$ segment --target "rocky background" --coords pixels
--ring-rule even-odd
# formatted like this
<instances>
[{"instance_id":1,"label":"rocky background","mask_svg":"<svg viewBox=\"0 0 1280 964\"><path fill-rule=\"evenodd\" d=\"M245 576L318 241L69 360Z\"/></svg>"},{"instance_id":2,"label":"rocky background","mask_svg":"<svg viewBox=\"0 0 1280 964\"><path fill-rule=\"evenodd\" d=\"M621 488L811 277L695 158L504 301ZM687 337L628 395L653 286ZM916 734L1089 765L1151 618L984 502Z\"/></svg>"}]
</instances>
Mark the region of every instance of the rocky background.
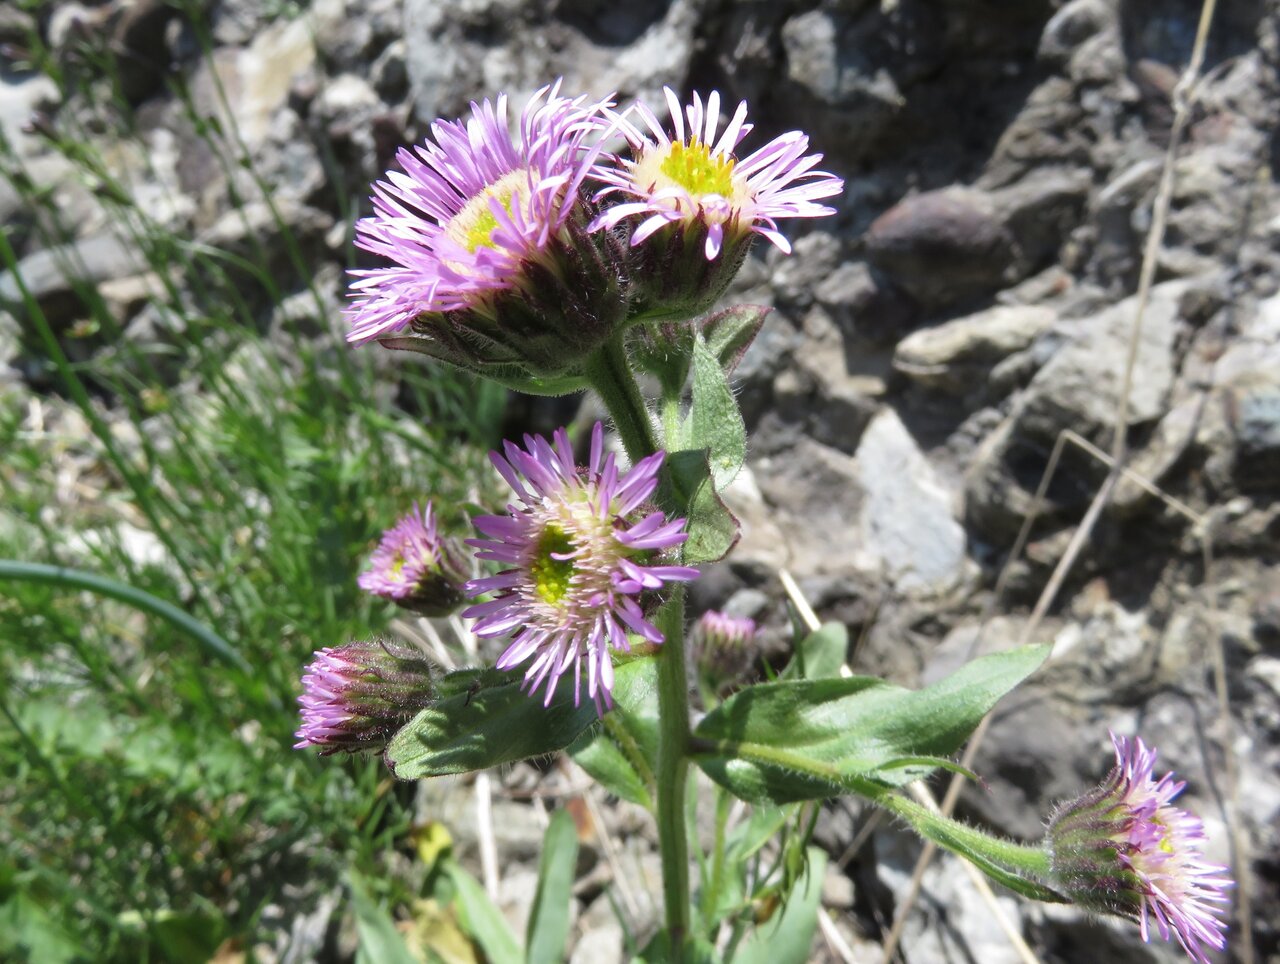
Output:
<instances>
[{"instance_id":1,"label":"rocky background","mask_svg":"<svg viewBox=\"0 0 1280 964\"><path fill-rule=\"evenodd\" d=\"M423 137L432 118L458 115L472 98L505 90L516 101L558 75L570 91L655 97L664 84L749 100L758 139L801 126L848 186L837 219L786 227L798 239L793 257L758 249L729 296L777 308L738 372L753 454L732 495L746 532L735 554L694 586L695 605L725 607L763 621L765 656L785 646L787 618L777 571L789 569L820 616L847 622L858 640L850 666L914 685L1025 636L1055 643L1054 662L999 710L975 765L990 787L965 792L962 814L1032 839L1050 807L1107 769L1106 728L1141 733L1190 784L1183 800L1207 819L1214 857L1232 863L1254 894L1252 958L1234 933L1230 960L1280 961L1280 353L1280 193L1273 169L1280 146L1280 6L1273 0L1222 0L1176 165L1168 228L1141 330L1126 421L1136 480L1122 481L1042 622L1029 616L1108 469L1078 444L1066 444L1022 555L1010 554L1062 432L1109 450L1135 314L1138 275L1173 117L1172 95L1192 46L1201 5L1191 0L632 0L317 0L305 10L223 0L192 16L154 0L0 8L0 41L19 45L34 28L57 53L91 40L119 56L118 95L132 105L146 151L103 142L116 171L164 224L202 244L245 253L251 238L280 253L282 220L315 273L304 280L283 253L269 268L286 293L313 281L334 311L316 329L337 344L352 217L399 144ZM68 254L137 340L161 337L137 278L145 269L93 190L46 147L40 127L75 109L49 80L6 69L0 100L4 138L82 234L69 251L41 250L20 197L0 181L0 206L29 286L56 326L74 324L80 297L63 268ZM918 845L887 824L851 850L869 815L842 801L828 806L816 835L833 856L824 902L857 961L872 961L905 892ZM955 862L936 860L902 942L911 963L1018 961ZM1134 929L1000 898L1044 961L1173 961L1181 952L1141 944ZM547 777L522 766L505 775L497 810L505 906L516 920L528 913L541 831L528 798ZM603 813L632 881L628 912L652 918L657 869L652 827L622 807ZM0 275L0 379L9 405L44 387L39 354L20 336L14 279ZM622 938L601 888L605 863L580 889L578 962L618 960ZM302 908L308 927L282 920L281 954L298 961L334 908ZM423 811L443 815L467 849L468 816L449 817L458 785L424 786ZM571 402L513 408L511 419L543 428L574 414ZM1212 672L1216 652L1224 655L1231 730L1221 728ZM216 118L222 140L251 163L225 166L198 118ZM1223 740L1239 759L1238 804L1231 804ZM1228 821L1238 819L1244 851L1231 853ZM820 936L813 959L840 960ZM67 54L66 71L93 69Z\"/></svg>"}]
</instances>

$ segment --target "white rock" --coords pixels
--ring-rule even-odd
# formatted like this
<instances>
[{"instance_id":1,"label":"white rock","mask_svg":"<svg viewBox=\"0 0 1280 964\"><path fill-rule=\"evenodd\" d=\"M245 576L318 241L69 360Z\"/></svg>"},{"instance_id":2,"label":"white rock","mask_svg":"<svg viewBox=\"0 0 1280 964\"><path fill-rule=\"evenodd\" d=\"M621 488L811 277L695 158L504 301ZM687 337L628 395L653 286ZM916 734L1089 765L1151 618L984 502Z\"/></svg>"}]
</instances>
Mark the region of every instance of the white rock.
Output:
<instances>
[{"instance_id":1,"label":"white rock","mask_svg":"<svg viewBox=\"0 0 1280 964\"><path fill-rule=\"evenodd\" d=\"M877 559L889 579L899 591L943 591L956 583L964 569L966 540L964 530L952 515L951 496L894 411L886 407L868 425L855 455L856 481L865 492L860 515L861 550Z\"/></svg>"}]
</instances>

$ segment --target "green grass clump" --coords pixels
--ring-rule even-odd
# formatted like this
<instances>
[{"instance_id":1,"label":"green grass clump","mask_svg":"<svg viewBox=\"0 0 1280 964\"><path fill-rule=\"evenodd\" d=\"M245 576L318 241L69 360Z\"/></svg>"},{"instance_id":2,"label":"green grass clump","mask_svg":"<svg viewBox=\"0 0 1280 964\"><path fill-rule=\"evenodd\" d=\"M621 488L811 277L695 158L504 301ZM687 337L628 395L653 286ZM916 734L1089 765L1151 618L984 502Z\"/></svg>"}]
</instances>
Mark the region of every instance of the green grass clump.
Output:
<instances>
[{"instance_id":1,"label":"green grass clump","mask_svg":"<svg viewBox=\"0 0 1280 964\"><path fill-rule=\"evenodd\" d=\"M68 158L149 268L150 336L122 331L122 320L91 284L76 286L83 317L57 328L30 297L16 312L31 390L0 387L0 558L70 567L176 604L229 644L233 655L109 592L0 574L0 920L0 959L33 961L194 960L276 939L357 869L377 871L409 831L412 788L391 784L379 760L323 760L291 748L300 671L313 649L375 634L393 613L356 590L355 575L377 535L414 501L434 497L446 506L466 500L497 423L503 394L410 357L393 361L378 347L354 350L343 344L336 312L342 281L334 265L318 274L278 215L270 237L284 247L285 276L268 269L281 256L264 249L235 254L203 247L154 221L92 146L106 138L129 144L129 117L106 86L88 85L59 117L54 147ZM61 223L54 192L36 185L0 144L11 182L27 201L40 247L68 240L75 226ZM0 270L17 268L14 228L0 233ZM228 168L238 163L231 138L207 129ZM97 135L78 123L96 116Z\"/></svg>"}]
</instances>

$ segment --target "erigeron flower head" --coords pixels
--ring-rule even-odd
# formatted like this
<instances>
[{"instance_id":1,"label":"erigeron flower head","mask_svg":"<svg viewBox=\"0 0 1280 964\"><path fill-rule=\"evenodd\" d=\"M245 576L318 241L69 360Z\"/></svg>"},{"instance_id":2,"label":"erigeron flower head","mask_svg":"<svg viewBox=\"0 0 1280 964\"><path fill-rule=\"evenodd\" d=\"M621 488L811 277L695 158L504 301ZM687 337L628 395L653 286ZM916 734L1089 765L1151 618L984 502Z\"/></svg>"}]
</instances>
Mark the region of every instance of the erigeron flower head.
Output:
<instances>
[{"instance_id":1,"label":"erigeron flower head","mask_svg":"<svg viewBox=\"0 0 1280 964\"><path fill-rule=\"evenodd\" d=\"M476 617L475 632L480 637L513 637L496 665L503 670L530 661L524 678L531 693L545 686L544 703L550 704L561 676L573 670L575 703L580 697L584 663L587 693L602 714L611 701L613 674L610 649L629 650L628 631L655 645L665 640L646 614L646 596L663 588L666 583L693 580L698 570L671 563L670 552L686 540L685 519L669 520L651 504L665 452L649 456L625 472L619 471L614 453L604 453L603 425L595 424L586 466L576 466L566 430L556 431L553 444L539 436L524 436L524 448L506 442L503 454L491 453L492 462L517 496L504 515L476 517L475 526L486 537L468 541L479 550L476 557L504 565L500 574L468 582L468 594L496 593L496 598L472 606L462 615Z\"/></svg>"},{"instance_id":2,"label":"erigeron flower head","mask_svg":"<svg viewBox=\"0 0 1280 964\"><path fill-rule=\"evenodd\" d=\"M703 646L717 649L740 650L754 638L757 628L754 620L746 617L737 617L715 610L706 610L698 620L693 629L693 635Z\"/></svg>"},{"instance_id":3,"label":"erigeron flower head","mask_svg":"<svg viewBox=\"0 0 1280 964\"><path fill-rule=\"evenodd\" d=\"M558 375L569 369L613 331L624 310L615 266L609 262L609 241L589 236L584 227L596 211L580 187L596 152L588 140L605 125L601 112L610 102L560 97L558 84L539 90L523 109L515 137L508 128L506 95L472 104L469 118L432 123L432 139L397 154L398 167L373 185L374 215L357 223L357 246L391 261L391 266L353 271L350 342L380 340L391 346L416 350L469 369L497 375Z\"/></svg>"},{"instance_id":4,"label":"erigeron flower head","mask_svg":"<svg viewBox=\"0 0 1280 964\"><path fill-rule=\"evenodd\" d=\"M317 747L323 755L339 752L382 752L397 731L436 697L429 662L414 652L380 641L361 641L317 651L303 676L303 692L298 701L301 706L301 725L297 732L295 748Z\"/></svg>"},{"instance_id":5,"label":"erigeron flower head","mask_svg":"<svg viewBox=\"0 0 1280 964\"><path fill-rule=\"evenodd\" d=\"M465 550L459 541L439 534L432 505L428 500L424 511L415 503L412 510L384 533L370 560L370 568L358 576L357 583L366 592L391 600L409 610L428 616L444 616L454 611L463 600L463 587L470 574L470 567Z\"/></svg>"},{"instance_id":6,"label":"erigeron flower head","mask_svg":"<svg viewBox=\"0 0 1280 964\"><path fill-rule=\"evenodd\" d=\"M1232 881L1224 875L1227 868L1206 861L1202 853L1206 838L1202 820L1170 803L1186 786L1169 772L1157 781L1152 775L1157 753L1138 739L1131 740L1111 734L1117 763L1101 785L1075 801L1064 805L1051 817L1047 841L1051 854L1054 883L1066 895L1086 908L1137 919L1144 941L1149 940L1152 924L1164 941L1175 937L1191 958L1200 964L1208 964L1205 948L1224 949L1226 924L1220 917Z\"/></svg>"},{"instance_id":7,"label":"erigeron flower head","mask_svg":"<svg viewBox=\"0 0 1280 964\"><path fill-rule=\"evenodd\" d=\"M650 261L639 280L650 285L641 308L654 317L691 317L709 308L737 272L755 234L764 237L788 254L792 248L776 225L779 218L825 216L836 212L816 201L841 193L842 179L815 169L823 155L806 153L810 139L800 131L786 132L742 159L734 153L751 129L744 100L721 131L719 93L713 90L705 104L697 93L683 109L674 91L664 88L674 136L649 106L639 101L633 108L641 124L610 111L615 128L628 140L632 158L605 157L591 169L591 178L606 185L596 199L614 199L589 225L595 231L629 225L630 245L649 248Z\"/></svg>"},{"instance_id":8,"label":"erigeron flower head","mask_svg":"<svg viewBox=\"0 0 1280 964\"><path fill-rule=\"evenodd\" d=\"M757 631L756 621L746 617L737 617L715 610L707 610L695 621L690 634L691 649L694 654L702 683L713 693L741 678L746 674L755 655L751 647Z\"/></svg>"}]
</instances>

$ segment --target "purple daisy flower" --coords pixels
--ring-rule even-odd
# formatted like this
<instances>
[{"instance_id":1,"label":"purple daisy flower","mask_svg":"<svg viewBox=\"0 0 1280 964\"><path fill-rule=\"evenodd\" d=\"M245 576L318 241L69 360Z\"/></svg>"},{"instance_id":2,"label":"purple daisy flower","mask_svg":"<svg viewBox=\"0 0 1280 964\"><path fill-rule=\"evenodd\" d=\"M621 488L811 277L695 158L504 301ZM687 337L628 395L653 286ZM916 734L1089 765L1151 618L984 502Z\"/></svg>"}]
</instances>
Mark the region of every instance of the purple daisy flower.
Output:
<instances>
[{"instance_id":1,"label":"purple daisy flower","mask_svg":"<svg viewBox=\"0 0 1280 964\"><path fill-rule=\"evenodd\" d=\"M439 536L431 504L428 500L424 511L415 503L412 510L384 533L370 560L371 567L357 577L357 585L366 592L391 600L406 608L424 615L439 616L450 614L463 600L463 587L471 572L464 550L457 540Z\"/></svg>"},{"instance_id":2,"label":"purple daisy flower","mask_svg":"<svg viewBox=\"0 0 1280 964\"><path fill-rule=\"evenodd\" d=\"M620 473L613 453L604 454L603 427L597 422L592 431L589 464L577 468L565 429L556 431L553 445L541 436L525 436L523 449L507 441L503 454L491 453L492 462L519 498L503 515L477 517L473 523L486 538L468 540L479 551L476 557L508 565L499 575L471 580L466 587L470 596L496 591L497 598L471 606L463 615L477 618L475 633L483 638L515 635L495 665L504 670L532 659L524 678L531 693L545 684L545 704L550 705L560 677L572 668L576 703L580 695L582 664L586 663L587 691L601 713L610 705L613 676L610 648L629 651L628 630L656 645L665 638L647 618L639 597L668 583L693 580L698 570L662 562L662 554L685 542L684 519L669 520L650 503L666 453L660 452L641 460L628 472Z\"/></svg>"},{"instance_id":3,"label":"purple daisy flower","mask_svg":"<svg viewBox=\"0 0 1280 964\"><path fill-rule=\"evenodd\" d=\"M713 90L705 105L695 92L692 104L682 109L674 90L664 89L675 137L669 136L662 122L648 106L638 101L634 108L647 131L620 115L609 112L634 153L634 158L594 165L591 177L606 184L597 199L616 194L628 199L606 208L589 226L592 230L611 228L632 217L644 218L631 234L631 245L638 245L668 225L680 224L706 232L702 247L708 261L719 256L726 241L746 240L752 233L762 235L787 254L792 246L777 229L776 218L833 215L834 209L814 202L841 193L844 181L831 174L813 169L823 159L821 154L806 155L810 139L799 130L783 134L739 161L734 152L742 139L753 127L746 122L747 104L742 101L718 137L720 94Z\"/></svg>"},{"instance_id":4,"label":"purple daisy flower","mask_svg":"<svg viewBox=\"0 0 1280 964\"><path fill-rule=\"evenodd\" d=\"M1200 964L1209 964L1204 948L1224 949L1226 924L1219 916L1233 882L1224 875L1228 868L1208 862L1202 853L1206 838L1202 820L1170 803L1186 786L1169 772L1156 781L1153 771L1157 753L1138 738L1131 740L1111 734L1117 764L1098 788L1060 809L1050 820L1049 841L1056 881L1068 896L1084 906L1137 919L1144 942L1149 940L1153 921L1157 932L1166 942L1174 936L1191 958Z\"/></svg>"},{"instance_id":5,"label":"purple daisy flower","mask_svg":"<svg viewBox=\"0 0 1280 964\"><path fill-rule=\"evenodd\" d=\"M579 200L579 187L592 162L583 139L604 125L600 112L608 102L587 105L586 98L563 99L557 83L539 90L523 109L516 139L508 128L506 95L472 104L470 118L431 124L433 139L396 154L400 167L373 185L374 215L357 222L357 246L391 260L395 266L353 271L350 342L362 343L400 331L424 315L483 308L487 297L519 285L524 266L546 248Z\"/></svg>"},{"instance_id":6,"label":"purple daisy flower","mask_svg":"<svg viewBox=\"0 0 1280 964\"><path fill-rule=\"evenodd\" d=\"M366 641L318 650L302 678L301 723L294 748L318 747L324 756L336 752L383 751L395 732L436 697L429 662L415 653L377 641Z\"/></svg>"}]
</instances>

